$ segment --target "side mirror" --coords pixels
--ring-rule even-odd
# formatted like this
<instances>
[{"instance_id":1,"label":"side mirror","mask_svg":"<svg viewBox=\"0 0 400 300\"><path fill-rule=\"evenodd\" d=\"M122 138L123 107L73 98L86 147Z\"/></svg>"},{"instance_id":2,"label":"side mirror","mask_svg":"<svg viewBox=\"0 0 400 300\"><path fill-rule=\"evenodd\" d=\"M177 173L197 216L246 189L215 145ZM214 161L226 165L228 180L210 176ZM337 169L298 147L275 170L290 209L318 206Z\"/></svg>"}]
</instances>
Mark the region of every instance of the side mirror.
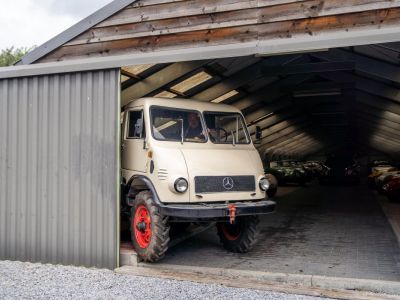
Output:
<instances>
[{"instance_id":1,"label":"side mirror","mask_svg":"<svg viewBox=\"0 0 400 300\"><path fill-rule=\"evenodd\" d=\"M262 131L260 126L256 126L255 135L256 141L260 142L260 141L262 137Z\"/></svg>"}]
</instances>

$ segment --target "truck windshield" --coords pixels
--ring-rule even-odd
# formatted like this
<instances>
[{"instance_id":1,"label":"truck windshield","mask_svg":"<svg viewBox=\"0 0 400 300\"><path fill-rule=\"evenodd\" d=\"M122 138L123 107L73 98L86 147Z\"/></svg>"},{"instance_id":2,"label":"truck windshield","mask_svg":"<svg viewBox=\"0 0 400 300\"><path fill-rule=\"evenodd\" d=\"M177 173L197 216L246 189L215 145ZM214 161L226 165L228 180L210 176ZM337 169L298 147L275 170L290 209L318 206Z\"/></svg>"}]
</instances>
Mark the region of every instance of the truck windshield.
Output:
<instances>
[{"instance_id":1,"label":"truck windshield","mask_svg":"<svg viewBox=\"0 0 400 300\"><path fill-rule=\"evenodd\" d=\"M213 143L220 144L249 144L250 141L246 126L242 116L238 113L216 112L204 112L205 121L209 132L210 139Z\"/></svg>"},{"instance_id":2,"label":"truck windshield","mask_svg":"<svg viewBox=\"0 0 400 300\"><path fill-rule=\"evenodd\" d=\"M151 107L151 124L153 137L157 140L170 141L200 142L206 142L206 136L200 113L196 111L162 107Z\"/></svg>"}]
</instances>

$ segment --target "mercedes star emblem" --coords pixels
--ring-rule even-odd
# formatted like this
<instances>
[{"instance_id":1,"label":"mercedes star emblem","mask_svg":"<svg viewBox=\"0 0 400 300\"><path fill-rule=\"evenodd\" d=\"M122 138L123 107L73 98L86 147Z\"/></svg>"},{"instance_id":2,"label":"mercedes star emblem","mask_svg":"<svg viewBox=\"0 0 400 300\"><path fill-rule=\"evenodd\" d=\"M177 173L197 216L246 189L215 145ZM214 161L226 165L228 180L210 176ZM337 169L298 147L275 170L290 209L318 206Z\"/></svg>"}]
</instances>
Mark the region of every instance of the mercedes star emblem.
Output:
<instances>
[{"instance_id":1,"label":"mercedes star emblem","mask_svg":"<svg viewBox=\"0 0 400 300\"><path fill-rule=\"evenodd\" d=\"M223 186L226 190L231 190L234 186L234 182L232 178L230 177L225 177L222 182Z\"/></svg>"}]
</instances>

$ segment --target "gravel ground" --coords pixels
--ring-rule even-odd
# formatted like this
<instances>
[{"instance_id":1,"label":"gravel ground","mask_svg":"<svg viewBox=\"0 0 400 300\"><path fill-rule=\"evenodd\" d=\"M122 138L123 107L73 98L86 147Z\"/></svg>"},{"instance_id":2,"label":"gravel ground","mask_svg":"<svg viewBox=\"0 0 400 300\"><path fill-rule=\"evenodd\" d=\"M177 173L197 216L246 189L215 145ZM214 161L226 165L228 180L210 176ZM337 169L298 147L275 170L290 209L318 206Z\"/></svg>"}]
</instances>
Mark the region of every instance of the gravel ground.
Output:
<instances>
[{"instance_id":1,"label":"gravel ground","mask_svg":"<svg viewBox=\"0 0 400 300\"><path fill-rule=\"evenodd\" d=\"M47 299L158 299L285 299L307 300L320 299L320 298L255 290L249 289L227 287L215 284L203 284L186 281L179 281L117 274L109 270L66 266L60 266L4 261L0 261L0 299L30 299L34 298Z\"/></svg>"}]
</instances>

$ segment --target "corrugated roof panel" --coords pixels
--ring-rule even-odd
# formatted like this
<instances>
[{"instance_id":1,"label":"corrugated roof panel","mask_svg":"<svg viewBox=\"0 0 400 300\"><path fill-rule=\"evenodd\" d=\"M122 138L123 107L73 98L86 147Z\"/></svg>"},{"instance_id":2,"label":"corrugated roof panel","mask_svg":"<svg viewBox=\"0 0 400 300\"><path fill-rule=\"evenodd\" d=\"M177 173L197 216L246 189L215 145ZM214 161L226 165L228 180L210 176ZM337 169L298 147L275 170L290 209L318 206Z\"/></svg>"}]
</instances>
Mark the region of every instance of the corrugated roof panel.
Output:
<instances>
[{"instance_id":1,"label":"corrugated roof panel","mask_svg":"<svg viewBox=\"0 0 400 300\"><path fill-rule=\"evenodd\" d=\"M199 85L207 81L213 77L205 71L202 71L194 75L171 87L171 90L175 91L179 93L183 93L189 90L194 87Z\"/></svg>"},{"instance_id":2,"label":"corrugated roof panel","mask_svg":"<svg viewBox=\"0 0 400 300\"><path fill-rule=\"evenodd\" d=\"M130 79L130 77L123 75L121 75L121 82L123 83Z\"/></svg>"},{"instance_id":3,"label":"corrugated roof panel","mask_svg":"<svg viewBox=\"0 0 400 300\"><path fill-rule=\"evenodd\" d=\"M133 66L123 67L122 70L135 76L141 75L140 74L154 66L154 64L144 64L142 65Z\"/></svg>"},{"instance_id":4,"label":"corrugated roof panel","mask_svg":"<svg viewBox=\"0 0 400 300\"><path fill-rule=\"evenodd\" d=\"M211 101L211 102L216 103L220 103L238 94L239 92L237 90L233 90L229 92Z\"/></svg>"},{"instance_id":5,"label":"corrugated roof panel","mask_svg":"<svg viewBox=\"0 0 400 300\"><path fill-rule=\"evenodd\" d=\"M159 93L154 96L154 97L165 98L173 98L178 97L176 96L178 95L171 92L167 91L163 91Z\"/></svg>"}]
</instances>

